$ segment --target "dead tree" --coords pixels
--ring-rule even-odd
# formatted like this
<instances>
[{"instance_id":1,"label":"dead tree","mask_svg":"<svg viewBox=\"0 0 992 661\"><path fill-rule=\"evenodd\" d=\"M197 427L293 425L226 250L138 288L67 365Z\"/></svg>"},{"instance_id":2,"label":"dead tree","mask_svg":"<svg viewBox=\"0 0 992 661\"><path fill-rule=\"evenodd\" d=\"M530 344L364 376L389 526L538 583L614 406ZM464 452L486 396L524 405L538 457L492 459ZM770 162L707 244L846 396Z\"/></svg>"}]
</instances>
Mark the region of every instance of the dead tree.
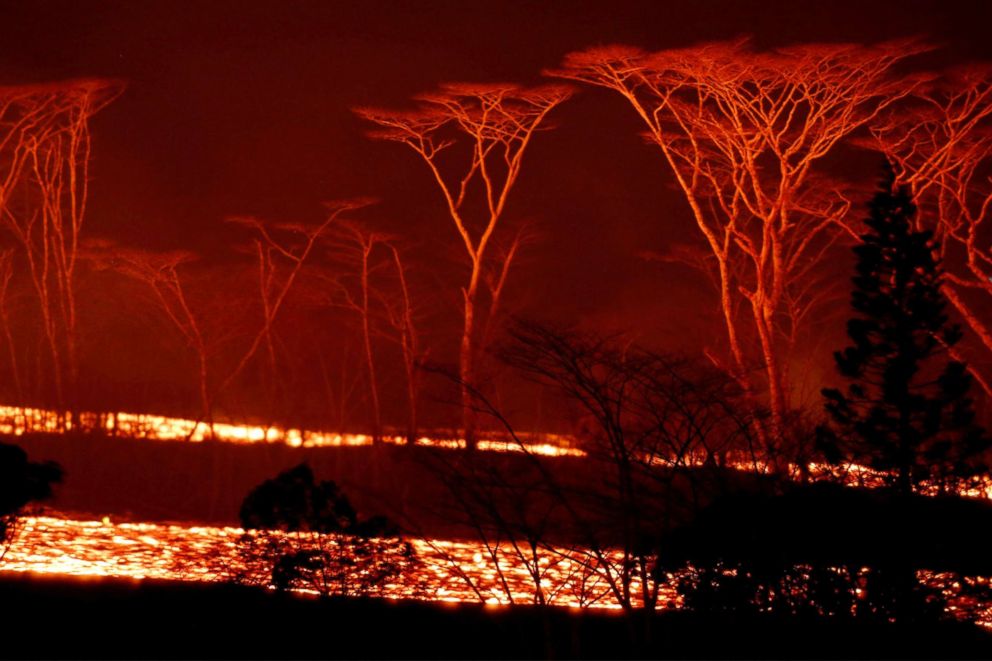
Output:
<instances>
[{"instance_id":1,"label":"dead tree","mask_svg":"<svg viewBox=\"0 0 992 661\"><path fill-rule=\"evenodd\" d=\"M382 422L379 384L376 366L373 336L376 332L373 321L379 311L372 309L377 290L372 283L373 272L381 270L382 264L374 262L373 253L377 247L388 247L388 235L368 229L359 223L348 222L340 224L330 238L329 247L334 258L345 265L347 272L336 280L336 292L343 306L358 315L361 333L363 351L372 415L372 434L374 443L379 443L382 435ZM357 287L352 287L350 281L353 277L357 282Z\"/></svg>"},{"instance_id":2,"label":"dead tree","mask_svg":"<svg viewBox=\"0 0 992 661\"><path fill-rule=\"evenodd\" d=\"M510 329L510 342L500 350L500 357L523 375L555 390L582 415L590 419L590 434L584 443L588 478L568 480L544 470L544 488L560 503L581 546L571 554L597 573L616 601L625 609L656 607L664 578L655 573L656 556L662 536L686 520L717 491L728 468L757 461L749 407L739 405L740 389L725 375L673 357L652 354L615 338L595 337L520 321Z\"/></svg>"},{"instance_id":3,"label":"dead tree","mask_svg":"<svg viewBox=\"0 0 992 661\"><path fill-rule=\"evenodd\" d=\"M689 205L715 271L728 348L728 370L752 396L766 401L771 412L766 431L771 454L780 438L789 406L788 357L782 353L786 304L803 280L800 273L822 257L850 204L838 190L819 196L813 184L819 162L849 135L913 89L913 80L891 80L887 75L895 63L923 49L912 42L890 42L868 47L857 45L807 45L760 53L752 51L744 40L650 53L627 47L597 48L571 54L552 75L604 87L622 94L646 125L648 139L661 151ZM756 380L748 367L759 364L764 377Z\"/></svg>"},{"instance_id":4,"label":"dead tree","mask_svg":"<svg viewBox=\"0 0 992 661\"><path fill-rule=\"evenodd\" d=\"M14 394L17 402L23 402L24 393L21 382L17 348L14 340L9 312L10 285L14 272L13 260L15 252L11 249L0 250L0 322L3 326L3 331L7 346L10 363L10 371L15 390Z\"/></svg>"},{"instance_id":5,"label":"dead tree","mask_svg":"<svg viewBox=\"0 0 992 661\"><path fill-rule=\"evenodd\" d=\"M495 279L504 283L510 262L494 263L490 248L504 214L509 195L518 178L526 149L551 110L570 96L571 90L560 85L527 89L512 85L447 84L438 92L417 97L421 108L408 112L363 108L356 113L381 127L370 135L375 138L400 142L412 148L428 166L444 198L448 212L469 259L469 277L462 290L464 316L459 355L460 379L465 386L462 390L463 426L467 447L474 448L476 441L476 422L468 388L478 386L477 363L482 352L481 318L498 307L498 300L491 298L488 312L483 301L484 282L487 273L494 270L501 274Z\"/></svg>"},{"instance_id":6,"label":"dead tree","mask_svg":"<svg viewBox=\"0 0 992 661\"><path fill-rule=\"evenodd\" d=\"M401 350L406 380L408 414L407 427L407 443L412 444L416 442L418 426L418 396L420 388L419 363L426 357L422 347L415 319L416 310L413 304L408 280L407 269L404 264L401 252L394 243L389 243L388 247L391 255L397 282L398 295L387 298L385 307L387 320L394 330Z\"/></svg>"},{"instance_id":7,"label":"dead tree","mask_svg":"<svg viewBox=\"0 0 992 661\"><path fill-rule=\"evenodd\" d=\"M263 347L270 376L274 383L278 376L278 366L273 334L275 322L290 293L322 237L341 220L342 215L371 204L371 200L355 199L327 203L328 215L324 221L314 226L308 226L296 223L266 223L253 217L233 217L227 221L242 225L253 231L252 248L257 260L259 300L262 314L260 326L239 361L218 386L214 397L219 396L244 370Z\"/></svg>"},{"instance_id":8,"label":"dead tree","mask_svg":"<svg viewBox=\"0 0 992 661\"><path fill-rule=\"evenodd\" d=\"M87 205L91 148L89 119L116 98L123 89L117 82L102 80L80 80L62 83L0 89L0 123L3 127L0 145L7 167L0 175L0 208L3 223L23 247L32 283L37 294L44 335L48 344L56 404L61 412L68 404L75 414L75 390L78 379L75 279L81 233ZM11 204L11 194L19 188L18 205Z\"/></svg>"},{"instance_id":9,"label":"dead tree","mask_svg":"<svg viewBox=\"0 0 992 661\"><path fill-rule=\"evenodd\" d=\"M985 366L992 366L992 288L992 186L992 67L984 65L956 70L921 87L914 96L913 105L887 114L872 126L872 145L880 150L895 168L898 181L908 186L921 211L916 218L917 229L933 230L945 271L942 290L984 348ZM992 372L976 369L975 361L969 361L973 376L988 395L992 396Z\"/></svg>"},{"instance_id":10,"label":"dead tree","mask_svg":"<svg viewBox=\"0 0 992 661\"><path fill-rule=\"evenodd\" d=\"M187 287L179 272L179 267L197 258L194 254L186 251L176 251L159 254L138 250L115 249L108 255L103 257L109 264L123 274L146 284L154 295L160 309L183 338L194 355L196 363L197 383L200 408L199 418L188 433L187 440L193 439L202 421L206 423L212 437L214 428L212 391L211 386L210 351L202 328L203 322L191 305L187 293Z\"/></svg>"}]
</instances>

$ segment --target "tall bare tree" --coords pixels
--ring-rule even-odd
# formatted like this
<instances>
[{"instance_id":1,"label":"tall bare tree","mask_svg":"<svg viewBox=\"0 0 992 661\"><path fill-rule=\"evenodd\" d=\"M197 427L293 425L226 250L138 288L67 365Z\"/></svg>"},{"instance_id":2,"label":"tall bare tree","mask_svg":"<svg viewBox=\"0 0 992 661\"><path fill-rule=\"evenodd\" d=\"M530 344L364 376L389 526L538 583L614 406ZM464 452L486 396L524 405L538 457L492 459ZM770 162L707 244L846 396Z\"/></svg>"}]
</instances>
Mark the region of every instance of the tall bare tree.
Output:
<instances>
[{"instance_id":1,"label":"tall bare tree","mask_svg":"<svg viewBox=\"0 0 992 661\"><path fill-rule=\"evenodd\" d=\"M413 149L429 168L443 196L450 217L469 259L469 277L462 289L464 315L459 355L464 434L468 448L475 448L476 422L469 389L478 386L477 363L482 349L481 318L496 310L501 289L490 290L488 310L483 302L487 273L496 272L495 282L505 282L512 259L497 263L492 257L491 245L505 212L510 193L518 178L527 147L552 110L571 95L571 89L558 85L525 89L511 84L446 84L437 92L416 97L421 107L407 112L364 108L355 111L362 117L378 125L379 129L371 133L371 137L399 142Z\"/></svg>"},{"instance_id":2,"label":"tall bare tree","mask_svg":"<svg viewBox=\"0 0 992 661\"><path fill-rule=\"evenodd\" d=\"M992 284L992 154L992 65L981 65L958 69L919 88L911 105L881 117L872 127L873 144L883 152L895 168L899 182L908 186L921 211L916 217L917 229L928 229L934 232L945 274L941 289L984 348L985 371L976 368L971 360L972 373L987 394L992 395Z\"/></svg>"},{"instance_id":3,"label":"tall bare tree","mask_svg":"<svg viewBox=\"0 0 992 661\"><path fill-rule=\"evenodd\" d=\"M416 311L411 293L407 271L401 252L394 242L388 245L395 272L398 291L396 296L386 299L386 311L387 319L395 331L403 360L406 383L408 408L407 431L407 442L413 444L416 440L418 424L419 364L426 354L422 348L416 322Z\"/></svg>"},{"instance_id":4,"label":"tall bare tree","mask_svg":"<svg viewBox=\"0 0 992 661\"><path fill-rule=\"evenodd\" d=\"M773 453L789 408L788 357L784 345L790 320L802 317L807 306L798 288L809 282L805 274L824 257L850 204L835 186L824 185L816 167L842 140L913 89L914 80L893 80L888 75L894 64L924 48L912 42L889 42L869 47L857 45L803 45L770 52L755 52L741 40L650 53L627 47L596 48L567 55L563 67L550 74L611 89L622 95L645 123L648 139L661 151L687 201L707 247L706 261L715 271L729 355L724 362L729 371L754 398L767 402L771 414L765 433ZM763 376L752 375L751 366L759 365Z\"/></svg>"},{"instance_id":5,"label":"tall bare tree","mask_svg":"<svg viewBox=\"0 0 992 661\"><path fill-rule=\"evenodd\" d=\"M195 259L195 255L186 251L176 251L160 254L134 249L114 249L106 258L112 266L125 275L144 283L151 289L160 308L174 327L181 335L195 356L198 392L200 406L199 419L187 434L187 441L194 437L201 422L205 422L212 436L214 423L213 412L214 397L211 385L210 347L203 330L203 321L190 302L186 283L179 271L179 267Z\"/></svg>"},{"instance_id":6,"label":"tall bare tree","mask_svg":"<svg viewBox=\"0 0 992 661\"><path fill-rule=\"evenodd\" d=\"M14 385L14 394L19 402L23 402L24 393L21 382L17 348L14 340L9 312L10 285L14 272L13 260L14 256L14 249L2 249L0 253L0 322L3 326L3 331L7 346L10 364L11 377Z\"/></svg>"},{"instance_id":7,"label":"tall bare tree","mask_svg":"<svg viewBox=\"0 0 992 661\"><path fill-rule=\"evenodd\" d=\"M79 80L61 83L0 89L3 131L0 147L7 167L0 176L0 207L3 223L23 247L31 279L38 298L43 330L49 349L56 404L62 412L67 404L75 411L75 389L78 379L75 279L81 233L87 207L91 148L89 123L92 116L115 99L122 89L119 83L105 80ZM10 195L19 184L23 189L17 205L12 205Z\"/></svg>"},{"instance_id":8,"label":"tall bare tree","mask_svg":"<svg viewBox=\"0 0 992 661\"><path fill-rule=\"evenodd\" d=\"M302 270L322 237L341 220L342 215L371 204L373 200L363 199L327 202L328 216L318 225L308 226L296 223L266 223L253 217L232 217L229 222L245 226L253 231L252 247L257 259L259 297L262 315L260 326L241 358L218 387L218 395L234 381L264 346L272 380L277 376L277 360L273 336L274 324Z\"/></svg>"},{"instance_id":9,"label":"tall bare tree","mask_svg":"<svg viewBox=\"0 0 992 661\"><path fill-rule=\"evenodd\" d=\"M337 279L336 289L346 308L357 314L359 319L369 396L372 412L372 430L373 442L378 443L382 435L382 422L380 392L373 339L375 333L374 320L378 311L373 308L377 291L372 282L373 272L381 269L382 264L375 261L373 253L378 248L385 249L388 245L389 237L382 233L371 230L358 223L350 222L339 225L331 240L331 250L337 260L345 263L348 272ZM350 286L352 277L356 282L356 287Z\"/></svg>"}]
</instances>

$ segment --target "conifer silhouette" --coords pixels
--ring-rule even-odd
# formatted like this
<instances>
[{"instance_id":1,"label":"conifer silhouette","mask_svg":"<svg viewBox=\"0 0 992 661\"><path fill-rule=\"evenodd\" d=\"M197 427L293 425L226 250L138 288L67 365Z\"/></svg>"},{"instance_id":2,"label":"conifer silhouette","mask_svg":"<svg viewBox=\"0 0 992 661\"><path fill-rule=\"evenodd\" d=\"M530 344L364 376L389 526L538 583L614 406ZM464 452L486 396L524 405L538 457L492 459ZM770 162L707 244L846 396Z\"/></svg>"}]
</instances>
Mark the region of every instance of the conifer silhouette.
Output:
<instances>
[{"instance_id":1,"label":"conifer silhouette","mask_svg":"<svg viewBox=\"0 0 992 661\"><path fill-rule=\"evenodd\" d=\"M919 490L923 482L935 485L940 491L962 486L988 469L985 453L991 442L984 430L975 424L973 405L968 393L972 381L963 363L946 358L947 350L962 338L958 325L949 322L945 309L948 303L941 291L942 272L936 260L932 232L912 229L916 208L906 188L896 184L893 170L887 163L880 187L869 206L868 230L854 250L858 262L851 301L856 315L846 325L852 345L834 354L838 370L848 381L847 390L823 389L831 424L819 429L819 445L830 463L855 462L884 472L891 485L904 494Z\"/></svg>"}]
</instances>

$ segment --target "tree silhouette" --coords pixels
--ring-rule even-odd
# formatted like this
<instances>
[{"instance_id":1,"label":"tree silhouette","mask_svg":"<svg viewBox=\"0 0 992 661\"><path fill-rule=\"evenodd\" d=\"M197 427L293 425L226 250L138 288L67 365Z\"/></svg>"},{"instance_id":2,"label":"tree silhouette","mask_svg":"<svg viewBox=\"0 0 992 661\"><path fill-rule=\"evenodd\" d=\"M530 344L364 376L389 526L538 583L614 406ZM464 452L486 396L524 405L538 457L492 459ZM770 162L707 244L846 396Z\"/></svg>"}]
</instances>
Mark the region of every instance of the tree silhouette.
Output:
<instances>
[{"instance_id":1,"label":"tree silhouette","mask_svg":"<svg viewBox=\"0 0 992 661\"><path fill-rule=\"evenodd\" d=\"M52 495L52 485L62 480L62 470L57 464L50 462L38 463L29 461L23 449L14 445L0 443L0 560L4 556L16 532L18 518L24 507L32 501L48 498Z\"/></svg>"},{"instance_id":2,"label":"tree silhouette","mask_svg":"<svg viewBox=\"0 0 992 661\"><path fill-rule=\"evenodd\" d=\"M278 589L304 589L322 594L359 595L375 594L399 575L413 570L417 561L412 545L400 539L398 529L384 517L376 516L361 520L348 499L333 481L316 481L309 466L303 463L264 482L251 491L243 502L240 513L242 525L246 530L239 543L244 569L235 577L239 582L272 585Z\"/></svg>"},{"instance_id":3,"label":"tree silhouette","mask_svg":"<svg viewBox=\"0 0 992 661\"><path fill-rule=\"evenodd\" d=\"M854 345L834 354L839 372L849 381L846 391L825 388L826 408L834 424L820 428L820 444L831 463L850 462L865 464L884 473L899 492L907 494L930 482L942 491L988 470L983 454L991 440L975 423L972 403L968 396L971 380L965 365L952 359L941 363L941 358L961 337L960 328L947 320L947 302L941 291L942 272L938 265L932 232L912 229L916 210L907 188L896 185L893 168L887 165L881 185L870 205L869 230L855 250L858 261L851 303L857 315L849 321L847 331Z\"/></svg>"},{"instance_id":4,"label":"tree silhouette","mask_svg":"<svg viewBox=\"0 0 992 661\"><path fill-rule=\"evenodd\" d=\"M955 599L954 590L967 591L968 576L984 575L989 569L989 555L973 541L975 533L992 523L992 504L986 499L913 495L909 497L886 490L857 488L825 482L791 485L779 493L772 489L736 490L718 499L687 524L665 537L661 546L658 570L674 574L686 608L698 611L774 612L803 616L922 619L941 617L945 606L953 605L955 618L975 619L963 600ZM917 578L919 569L943 576L943 585L928 585Z\"/></svg>"}]
</instances>

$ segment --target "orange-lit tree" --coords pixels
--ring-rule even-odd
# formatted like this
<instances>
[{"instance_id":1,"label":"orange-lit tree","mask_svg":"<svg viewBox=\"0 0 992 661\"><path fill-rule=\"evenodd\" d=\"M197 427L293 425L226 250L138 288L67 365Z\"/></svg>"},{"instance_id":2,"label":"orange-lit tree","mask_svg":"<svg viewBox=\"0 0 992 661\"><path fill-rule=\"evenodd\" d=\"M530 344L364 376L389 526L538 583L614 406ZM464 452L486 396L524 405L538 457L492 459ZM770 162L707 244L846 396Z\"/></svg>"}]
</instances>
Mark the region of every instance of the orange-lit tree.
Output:
<instances>
[{"instance_id":1,"label":"orange-lit tree","mask_svg":"<svg viewBox=\"0 0 992 661\"><path fill-rule=\"evenodd\" d=\"M56 404L62 412L67 404L73 409L78 375L75 280L81 233L87 205L91 148L89 121L92 116L116 98L122 87L116 82L103 80L81 80L55 84L0 89L0 110L3 126L0 144L6 167L0 176L0 206L4 224L23 247L32 283L38 298L44 335L49 349ZM12 204L11 194L17 190L17 204Z\"/></svg>"},{"instance_id":2,"label":"orange-lit tree","mask_svg":"<svg viewBox=\"0 0 992 661\"><path fill-rule=\"evenodd\" d=\"M403 255L394 236L374 230L358 222L342 222L327 237L327 247L332 258L341 269L333 275L333 294L329 297L331 303L358 315L369 398L372 410L374 443L381 440L382 422L380 387L377 368L375 339L380 336L398 345L403 363L407 395L407 442L414 442L417 429L417 405L419 386L418 363L424 358L416 323L416 314Z\"/></svg>"},{"instance_id":3,"label":"orange-lit tree","mask_svg":"<svg viewBox=\"0 0 992 661\"><path fill-rule=\"evenodd\" d=\"M14 272L13 258L15 253L13 249L0 250L0 324L2 324L8 352L10 373L14 388L14 394L19 402L23 401L23 391L21 383L18 357L18 353L11 328L11 321L9 311L10 287Z\"/></svg>"},{"instance_id":4,"label":"orange-lit tree","mask_svg":"<svg viewBox=\"0 0 992 661\"><path fill-rule=\"evenodd\" d=\"M278 377L277 358L273 333L276 320L289 295L322 237L341 220L342 215L371 204L371 200L355 199L327 203L328 215L321 223L311 226L294 223L266 223L253 217L233 217L228 221L245 226L253 231L252 252L256 255L259 299L261 310L261 324L238 362L218 386L215 396L219 396L245 369L264 346L269 378L273 384Z\"/></svg>"},{"instance_id":5,"label":"orange-lit tree","mask_svg":"<svg viewBox=\"0 0 992 661\"><path fill-rule=\"evenodd\" d=\"M715 272L727 342L727 356L720 361L751 396L769 407L770 415L764 433L773 456L790 406L788 324L808 313L808 303L799 288L809 283L809 270L820 261L843 223L849 204L841 191L818 180L818 165L842 140L913 89L913 80L892 81L887 75L894 64L922 48L911 42L889 42L870 47L854 45L803 45L770 52L754 52L744 40L650 53L627 47L596 48L568 55L554 76L604 87L622 95L645 123L648 139L661 151L687 201L706 246L706 262Z\"/></svg>"},{"instance_id":6,"label":"orange-lit tree","mask_svg":"<svg viewBox=\"0 0 992 661\"><path fill-rule=\"evenodd\" d=\"M373 340L373 323L376 312L373 307L376 292L371 281L374 270L381 270L373 260L373 252L378 246L387 247L389 239L387 235L368 229L359 223L342 223L337 229L331 242L331 250L337 260L345 264L347 271L338 278L336 289L346 308L357 314L359 319L369 398L372 411L372 430L373 442L380 442L382 433L382 423L380 393ZM353 278L357 287L350 286Z\"/></svg>"},{"instance_id":7,"label":"orange-lit tree","mask_svg":"<svg viewBox=\"0 0 992 661\"><path fill-rule=\"evenodd\" d=\"M462 385L463 425L467 446L473 448L476 441L476 424L469 389L478 386L478 361L484 348L482 329L498 306L501 288L487 289L487 281L504 283L512 260L496 261L491 250L511 192L521 170L524 155L534 135L542 126L551 110L570 96L570 89L562 86L523 88L510 84L447 84L435 93L419 96L419 109L406 112L366 108L358 109L357 114L381 127L370 135L375 138L400 142L413 149L429 168L443 196L449 215L469 259L469 276L462 289L464 315L459 355L459 374Z\"/></svg>"},{"instance_id":8,"label":"orange-lit tree","mask_svg":"<svg viewBox=\"0 0 992 661\"><path fill-rule=\"evenodd\" d=\"M388 245L395 272L398 295L386 300L386 317L395 332L401 351L406 379L408 407L407 432L407 443L415 443L418 427L419 363L426 356L421 344L416 322L417 311L412 300L408 274L401 252L394 242Z\"/></svg>"},{"instance_id":9,"label":"orange-lit tree","mask_svg":"<svg viewBox=\"0 0 992 661\"><path fill-rule=\"evenodd\" d=\"M895 169L899 182L905 184L921 209L915 221L917 230L932 230L946 272L941 290L984 348L984 357L969 361L973 376L988 395L992 394L992 215L992 68L987 65L959 69L920 88L911 106L885 115L872 128L873 144L885 154Z\"/></svg>"},{"instance_id":10,"label":"orange-lit tree","mask_svg":"<svg viewBox=\"0 0 992 661\"><path fill-rule=\"evenodd\" d=\"M211 387L210 348L203 332L203 322L189 301L187 284L179 271L180 266L196 259L195 255L186 251L176 251L160 254L134 249L114 249L104 258L123 274L146 284L152 291L160 309L183 338L195 356L200 413L200 418L188 433L187 441L195 436L201 421L206 423L212 435L214 421L213 416L213 392Z\"/></svg>"}]
</instances>

